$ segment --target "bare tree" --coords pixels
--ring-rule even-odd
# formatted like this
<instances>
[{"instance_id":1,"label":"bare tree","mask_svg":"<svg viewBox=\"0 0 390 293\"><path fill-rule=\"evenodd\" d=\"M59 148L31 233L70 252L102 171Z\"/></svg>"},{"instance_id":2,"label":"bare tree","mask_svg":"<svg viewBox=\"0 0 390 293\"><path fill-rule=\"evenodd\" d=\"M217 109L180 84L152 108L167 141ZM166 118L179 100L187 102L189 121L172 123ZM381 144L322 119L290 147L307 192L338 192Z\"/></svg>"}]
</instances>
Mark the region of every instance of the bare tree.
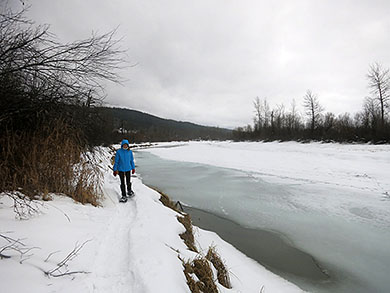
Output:
<instances>
[{"instance_id":1,"label":"bare tree","mask_svg":"<svg viewBox=\"0 0 390 293\"><path fill-rule=\"evenodd\" d=\"M257 129L264 128L269 126L271 117L271 113L269 105L266 98L261 99L258 97L254 100L255 116L254 120L255 122L255 128Z\"/></svg>"},{"instance_id":2,"label":"bare tree","mask_svg":"<svg viewBox=\"0 0 390 293\"><path fill-rule=\"evenodd\" d=\"M0 104L2 111L0 115L0 123L6 120L10 120L16 114L19 118L27 112L37 115L47 110L46 106L52 106L58 103L72 105L90 105L97 99L104 97L101 82L105 80L116 82L121 81L116 70L124 65L124 52L118 48L119 40L115 40L115 30L101 35L93 35L86 39L66 44L59 43L53 34L49 32L48 26L36 26L24 17L26 10L15 13L2 4L0 15L0 92L2 97Z\"/></svg>"},{"instance_id":3,"label":"bare tree","mask_svg":"<svg viewBox=\"0 0 390 293\"><path fill-rule=\"evenodd\" d=\"M309 118L310 122L310 129L313 134L314 130L318 125L321 118L321 115L324 110L325 109L321 106L317 97L315 94L313 94L311 90L307 90L307 91L303 99L304 99L303 103L304 109L305 107L306 114Z\"/></svg>"},{"instance_id":4,"label":"bare tree","mask_svg":"<svg viewBox=\"0 0 390 293\"><path fill-rule=\"evenodd\" d=\"M257 96L253 103L254 105L255 110L254 125L255 130L259 130L261 127L263 119L262 112L262 107L261 102L258 96Z\"/></svg>"},{"instance_id":5,"label":"bare tree","mask_svg":"<svg viewBox=\"0 0 390 293\"><path fill-rule=\"evenodd\" d=\"M264 119L263 122L263 126L264 128L269 126L270 124L271 116L271 112L270 108L269 103L268 103L266 98L264 98L263 101L262 106L262 110Z\"/></svg>"},{"instance_id":6,"label":"bare tree","mask_svg":"<svg viewBox=\"0 0 390 293\"><path fill-rule=\"evenodd\" d=\"M390 105L388 105L390 97L390 76L389 69L384 69L379 63L375 63L370 66L367 76L369 83L369 88L370 88L375 100L379 103L380 108L381 120L381 124L383 128L385 121L385 109Z\"/></svg>"},{"instance_id":7,"label":"bare tree","mask_svg":"<svg viewBox=\"0 0 390 293\"><path fill-rule=\"evenodd\" d=\"M297 107L295 99L293 99L291 103L291 109L286 115L286 124L287 128L290 132L294 130L295 131L299 129L300 125L300 117Z\"/></svg>"},{"instance_id":8,"label":"bare tree","mask_svg":"<svg viewBox=\"0 0 390 293\"><path fill-rule=\"evenodd\" d=\"M377 127L378 122L380 115L380 111L376 105L375 103L375 99L374 99L370 97L366 97L364 101L363 110L363 116L362 114L363 124L367 127L372 129L370 130L375 130Z\"/></svg>"},{"instance_id":9,"label":"bare tree","mask_svg":"<svg viewBox=\"0 0 390 293\"><path fill-rule=\"evenodd\" d=\"M282 104L278 104L280 105L276 105L276 109L274 110L274 114L276 127L279 131L280 130L285 126L285 106Z\"/></svg>"},{"instance_id":10,"label":"bare tree","mask_svg":"<svg viewBox=\"0 0 390 293\"><path fill-rule=\"evenodd\" d=\"M336 120L336 118L334 114L330 112L327 112L324 117L324 121L323 125L326 131L328 131L333 128Z\"/></svg>"},{"instance_id":11,"label":"bare tree","mask_svg":"<svg viewBox=\"0 0 390 293\"><path fill-rule=\"evenodd\" d=\"M299 114L297 108L296 101L294 98L291 103L291 122L292 128L296 129L298 128L299 120Z\"/></svg>"}]
</instances>

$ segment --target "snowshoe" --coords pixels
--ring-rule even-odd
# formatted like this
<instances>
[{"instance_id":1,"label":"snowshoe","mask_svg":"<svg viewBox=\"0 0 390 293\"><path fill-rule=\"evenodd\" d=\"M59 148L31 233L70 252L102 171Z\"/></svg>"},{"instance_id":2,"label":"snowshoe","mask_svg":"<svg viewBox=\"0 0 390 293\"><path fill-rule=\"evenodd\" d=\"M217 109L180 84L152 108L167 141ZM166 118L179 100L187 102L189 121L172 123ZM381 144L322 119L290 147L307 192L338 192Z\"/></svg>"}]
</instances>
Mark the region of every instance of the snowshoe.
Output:
<instances>
[{"instance_id":1,"label":"snowshoe","mask_svg":"<svg viewBox=\"0 0 390 293\"><path fill-rule=\"evenodd\" d=\"M119 201L119 202L123 202L123 203L127 202L127 197L121 197Z\"/></svg>"}]
</instances>

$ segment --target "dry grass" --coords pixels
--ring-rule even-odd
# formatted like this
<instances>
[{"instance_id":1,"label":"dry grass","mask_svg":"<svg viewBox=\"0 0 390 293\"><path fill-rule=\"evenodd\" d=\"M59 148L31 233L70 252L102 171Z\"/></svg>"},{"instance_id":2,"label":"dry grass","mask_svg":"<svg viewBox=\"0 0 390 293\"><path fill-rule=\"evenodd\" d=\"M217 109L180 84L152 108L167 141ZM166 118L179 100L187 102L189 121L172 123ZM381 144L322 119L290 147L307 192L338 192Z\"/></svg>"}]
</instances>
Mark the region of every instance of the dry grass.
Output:
<instances>
[{"instance_id":1,"label":"dry grass","mask_svg":"<svg viewBox=\"0 0 390 293\"><path fill-rule=\"evenodd\" d=\"M219 284L229 289L232 288L228 271L220 256L217 252L215 246L210 246L207 253L206 258L200 255L192 261L185 261L179 257L183 263L185 278L186 276L187 283L192 293L209 293L219 292L215 283L218 279ZM195 239L194 239L192 222L190 216L181 212L176 208L176 204L170 200L168 196L160 191L155 190L161 194L160 200L164 205L181 214L177 216L178 221L185 227L185 232L179 235L182 238L189 250L198 253L198 251L195 245ZM215 279L210 264L214 267L217 272L217 278Z\"/></svg>"},{"instance_id":2,"label":"dry grass","mask_svg":"<svg viewBox=\"0 0 390 293\"><path fill-rule=\"evenodd\" d=\"M167 195L160 191L156 189L153 189L156 191L161 195L159 200L167 207L175 211L180 214L184 214L177 208L177 204L172 201Z\"/></svg>"},{"instance_id":3,"label":"dry grass","mask_svg":"<svg viewBox=\"0 0 390 293\"><path fill-rule=\"evenodd\" d=\"M185 243L189 250L193 251L194 252L199 252L196 248L194 238L191 219L189 215L182 212L177 209L177 205L165 194L159 190L155 190L161 195L160 197L160 201L167 207L175 211L181 215L176 216L178 220L185 228L185 232L179 235L180 237Z\"/></svg>"},{"instance_id":4,"label":"dry grass","mask_svg":"<svg viewBox=\"0 0 390 293\"><path fill-rule=\"evenodd\" d=\"M229 276L228 270L227 270L225 265L220 256L217 252L215 247L214 246L210 246L207 254L206 257L213 265L217 271L217 274L218 282L222 285L227 288L232 288Z\"/></svg>"},{"instance_id":5,"label":"dry grass","mask_svg":"<svg viewBox=\"0 0 390 293\"><path fill-rule=\"evenodd\" d=\"M80 138L76 130L70 127L61 121L56 121L48 125L41 127L39 131L29 132L21 132L17 133L9 131L1 134L0 141L0 175L1 179L0 186L0 191L8 191L17 190L32 198L39 196L43 199L49 199L48 193L61 193L67 195L80 202L98 205L101 192L100 184L99 183L102 176L100 169L90 158L83 156L83 149L81 146Z\"/></svg>"},{"instance_id":6,"label":"dry grass","mask_svg":"<svg viewBox=\"0 0 390 293\"><path fill-rule=\"evenodd\" d=\"M196 249L195 243L192 226L192 222L190 216L187 214L183 216L177 216L178 221L185 227L185 232L179 235L180 237L184 242L190 251L197 252L199 251Z\"/></svg>"},{"instance_id":7,"label":"dry grass","mask_svg":"<svg viewBox=\"0 0 390 293\"><path fill-rule=\"evenodd\" d=\"M211 293L218 293L217 285L215 285L213 272L207 259L199 257L190 262L183 262L184 269L184 273L189 287L192 293L204 292ZM193 279L193 275L197 275L196 276L198 280Z\"/></svg>"},{"instance_id":8,"label":"dry grass","mask_svg":"<svg viewBox=\"0 0 390 293\"><path fill-rule=\"evenodd\" d=\"M200 293L202 292L200 288L200 283L199 281L195 281L193 277L192 276L194 273L192 266L190 262L186 262L182 261L183 263L184 270L184 274L186 278L187 284L189 288L192 293Z\"/></svg>"},{"instance_id":9,"label":"dry grass","mask_svg":"<svg viewBox=\"0 0 390 293\"><path fill-rule=\"evenodd\" d=\"M181 259L183 264L185 277L186 277L187 283L192 293L209 292L211 293L218 292L218 289L216 285L216 280L223 286L229 289L233 288L232 287L230 281L230 277L225 265L221 259L214 246L210 246L206 257L198 255L198 257L191 261L185 261ZM217 272L217 277L215 280L213 271L211 268L211 264Z\"/></svg>"},{"instance_id":10,"label":"dry grass","mask_svg":"<svg viewBox=\"0 0 390 293\"><path fill-rule=\"evenodd\" d=\"M78 164L77 169L78 167L76 182L77 182L75 186L71 191L70 196L75 200L82 203L89 203L95 206L99 205L102 195L101 183L102 178L102 174L100 169L97 164L93 163L90 161L83 159L82 158L82 162Z\"/></svg>"}]
</instances>

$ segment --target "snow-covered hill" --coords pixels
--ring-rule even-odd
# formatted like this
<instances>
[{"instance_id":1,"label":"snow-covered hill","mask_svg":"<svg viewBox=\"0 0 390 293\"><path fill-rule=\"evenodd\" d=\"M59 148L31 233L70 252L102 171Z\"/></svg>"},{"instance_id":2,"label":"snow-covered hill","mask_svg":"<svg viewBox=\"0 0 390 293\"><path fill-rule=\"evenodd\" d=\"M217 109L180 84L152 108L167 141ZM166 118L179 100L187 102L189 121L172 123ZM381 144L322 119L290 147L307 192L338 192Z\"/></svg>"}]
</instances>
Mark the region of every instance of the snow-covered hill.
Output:
<instances>
[{"instance_id":1,"label":"snow-covered hill","mask_svg":"<svg viewBox=\"0 0 390 293\"><path fill-rule=\"evenodd\" d=\"M102 164L105 170L104 185L105 200L100 208L78 204L69 198L59 195L52 195L53 200L48 202L36 202L36 208L40 211L22 220L15 217L14 204L11 198L4 194L0 195L0 254L11 257L0 259L1 292L163 292L176 293L189 292L181 261L178 256L185 260L192 259L197 256L194 252L189 251L178 235L184 231L184 226L177 221L177 213L161 204L157 192L145 186L139 178L133 178L133 188L137 195L125 204L119 204L119 178L113 177L109 168L109 153L104 149ZM238 251L213 233L194 227L195 241L200 254L205 254L210 245L214 245L228 267L233 289L227 289L218 284L219 292L260 292L262 287L264 292L302 292L299 288L270 272ZM64 259L63 266L59 265Z\"/></svg>"}]
</instances>

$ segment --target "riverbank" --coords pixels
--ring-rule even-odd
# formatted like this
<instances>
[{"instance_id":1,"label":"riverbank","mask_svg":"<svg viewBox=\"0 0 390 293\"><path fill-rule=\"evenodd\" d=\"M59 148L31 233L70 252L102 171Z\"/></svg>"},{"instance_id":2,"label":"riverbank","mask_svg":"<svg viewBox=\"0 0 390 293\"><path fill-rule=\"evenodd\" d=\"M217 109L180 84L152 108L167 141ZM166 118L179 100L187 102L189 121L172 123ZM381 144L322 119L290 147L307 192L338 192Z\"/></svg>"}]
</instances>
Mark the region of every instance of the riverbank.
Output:
<instances>
[{"instance_id":1,"label":"riverbank","mask_svg":"<svg viewBox=\"0 0 390 293\"><path fill-rule=\"evenodd\" d=\"M332 288L331 292L388 292L388 268L390 264L390 256L388 245L390 238L388 227L390 223L390 202L388 196L390 186L386 174L390 174L389 146L326 144L315 143L303 144L288 142L284 143L224 142L180 142L178 143L166 143L135 153L138 169L145 183L156 187L182 203L211 213L233 221L244 227L261 230L276 231L290 239L294 247L311 255L329 271L332 281L338 284L337 288ZM329 292L325 289L317 292Z\"/></svg>"},{"instance_id":2,"label":"riverbank","mask_svg":"<svg viewBox=\"0 0 390 293\"><path fill-rule=\"evenodd\" d=\"M244 227L230 220L196 208L184 206L184 212L188 213L191 217L193 225L203 229L216 232L222 239L231 244L245 254L276 274L281 276L286 279L293 282L305 290L314 291L320 287L324 288L332 286L332 279L326 269L310 255L293 246L290 241L278 233L266 230L252 229Z\"/></svg>"}]
</instances>

